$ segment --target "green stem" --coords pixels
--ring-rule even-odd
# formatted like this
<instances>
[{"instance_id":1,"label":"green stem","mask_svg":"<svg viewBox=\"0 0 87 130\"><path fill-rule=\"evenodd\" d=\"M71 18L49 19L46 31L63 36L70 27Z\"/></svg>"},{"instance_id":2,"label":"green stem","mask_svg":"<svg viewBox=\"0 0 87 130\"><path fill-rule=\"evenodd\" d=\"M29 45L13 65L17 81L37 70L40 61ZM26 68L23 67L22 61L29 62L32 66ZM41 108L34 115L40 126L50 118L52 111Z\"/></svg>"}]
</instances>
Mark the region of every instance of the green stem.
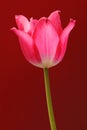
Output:
<instances>
[{"instance_id":1,"label":"green stem","mask_svg":"<svg viewBox=\"0 0 87 130\"><path fill-rule=\"evenodd\" d=\"M44 68L44 77L45 87L46 95L47 105L48 111L49 119L51 130L57 130L55 121L54 116L53 109L51 96L50 87L49 78L48 69L46 68Z\"/></svg>"}]
</instances>

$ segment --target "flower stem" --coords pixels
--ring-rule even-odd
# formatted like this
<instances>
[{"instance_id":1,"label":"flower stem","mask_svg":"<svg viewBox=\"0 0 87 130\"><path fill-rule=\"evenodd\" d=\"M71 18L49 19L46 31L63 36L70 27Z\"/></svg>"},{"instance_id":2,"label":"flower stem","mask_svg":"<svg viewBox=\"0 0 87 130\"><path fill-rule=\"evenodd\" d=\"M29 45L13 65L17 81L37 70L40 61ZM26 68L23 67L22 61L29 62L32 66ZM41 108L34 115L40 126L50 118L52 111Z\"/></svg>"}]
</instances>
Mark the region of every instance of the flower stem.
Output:
<instances>
[{"instance_id":1,"label":"flower stem","mask_svg":"<svg viewBox=\"0 0 87 130\"><path fill-rule=\"evenodd\" d=\"M45 86L46 98L48 111L49 119L51 130L57 130L55 121L53 109L51 96L50 87L49 78L48 69L46 68L44 68L44 78Z\"/></svg>"}]
</instances>

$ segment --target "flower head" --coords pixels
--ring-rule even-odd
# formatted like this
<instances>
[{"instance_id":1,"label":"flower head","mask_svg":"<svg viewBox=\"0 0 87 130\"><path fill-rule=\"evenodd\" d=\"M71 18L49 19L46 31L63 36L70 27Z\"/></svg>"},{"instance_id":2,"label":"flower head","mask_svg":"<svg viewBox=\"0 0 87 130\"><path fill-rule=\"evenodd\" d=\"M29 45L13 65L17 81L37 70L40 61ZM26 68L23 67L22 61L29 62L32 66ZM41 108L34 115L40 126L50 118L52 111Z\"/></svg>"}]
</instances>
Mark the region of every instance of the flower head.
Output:
<instances>
[{"instance_id":1,"label":"flower head","mask_svg":"<svg viewBox=\"0 0 87 130\"><path fill-rule=\"evenodd\" d=\"M63 29L61 25L60 15L60 11L55 11L51 13L48 18L44 17L43 17L38 20L32 18L31 17L29 21L25 16L21 15L16 15L15 18L16 23L18 27L18 29L14 27L11 30L17 35L19 40L20 46L24 55L27 60L27 61L36 66L42 68L49 68L56 65L57 64L63 59L66 49L67 45L68 38L71 31L75 25L75 20L71 19L70 20L67 26Z\"/></svg>"}]
</instances>

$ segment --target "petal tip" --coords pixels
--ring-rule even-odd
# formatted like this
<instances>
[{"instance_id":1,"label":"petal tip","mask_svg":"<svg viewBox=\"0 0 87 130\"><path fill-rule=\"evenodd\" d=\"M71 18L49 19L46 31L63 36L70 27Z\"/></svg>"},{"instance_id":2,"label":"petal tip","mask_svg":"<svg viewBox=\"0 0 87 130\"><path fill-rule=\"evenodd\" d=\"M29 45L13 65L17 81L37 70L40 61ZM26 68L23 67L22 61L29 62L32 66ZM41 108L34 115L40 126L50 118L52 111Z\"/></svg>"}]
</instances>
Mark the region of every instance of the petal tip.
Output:
<instances>
[{"instance_id":1,"label":"petal tip","mask_svg":"<svg viewBox=\"0 0 87 130\"><path fill-rule=\"evenodd\" d=\"M13 27L9 30L13 31L16 30L16 29L17 28Z\"/></svg>"},{"instance_id":2,"label":"petal tip","mask_svg":"<svg viewBox=\"0 0 87 130\"><path fill-rule=\"evenodd\" d=\"M17 29L14 27L13 26L10 30L14 33L17 34Z\"/></svg>"},{"instance_id":3,"label":"petal tip","mask_svg":"<svg viewBox=\"0 0 87 130\"><path fill-rule=\"evenodd\" d=\"M33 17L31 17L30 20L31 22L33 19Z\"/></svg>"},{"instance_id":4,"label":"petal tip","mask_svg":"<svg viewBox=\"0 0 87 130\"><path fill-rule=\"evenodd\" d=\"M61 10L57 10L58 13L61 13Z\"/></svg>"},{"instance_id":5,"label":"petal tip","mask_svg":"<svg viewBox=\"0 0 87 130\"><path fill-rule=\"evenodd\" d=\"M19 15L15 15L15 19L18 19Z\"/></svg>"},{"instance_id":6,"label":"petal tip","mask_svg":"<svg viewBox=\"0 0 87 130\"><path fill-rule=\"evenodd\" d=\"M76 20L75 20L71 18L70 17L69 24L72 29L75 25L76 23Z\"/></svg>"},{"instance_id":7,"label":"petal tip","mask_svg":"<svg viewBox=\"0 0 87 130\"><path fill-rule=\"evenodd\" d=\"M54 13L61 13L61 10L56 10L54 11L52 12Z\"/></svg>"},{"instance_id":8,"label":"petal tip","mask_svg":"<svg viewBox=\"0 0 87 130\"><path fill-rule=\"evenodd\" d=\"M49 17L52 16L56 15L60 15L61 11L62 10L56 10L52 12L49 16Z\"/></svg>"},{"instance_id":9,"label":"petal tip","mask_svg":"<svg viewBox=\"0 0 87 130\"><path fill-rule=\"evenodd\" d=\"M75 25L76 21L77 20L75 20L71 18L70 17L70 22L74 23Z\"/></svg>"}]
</instances>

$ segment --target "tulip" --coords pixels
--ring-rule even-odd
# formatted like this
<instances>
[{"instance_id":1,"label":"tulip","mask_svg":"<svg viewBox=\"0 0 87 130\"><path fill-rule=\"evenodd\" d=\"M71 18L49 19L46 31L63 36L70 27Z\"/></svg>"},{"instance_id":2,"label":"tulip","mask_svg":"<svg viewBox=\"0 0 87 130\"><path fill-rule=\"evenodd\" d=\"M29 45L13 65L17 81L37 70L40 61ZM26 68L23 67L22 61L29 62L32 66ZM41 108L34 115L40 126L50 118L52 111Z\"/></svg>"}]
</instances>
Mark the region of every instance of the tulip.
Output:
<instances>
[{"instance_id":1,"label":"tulip","mask_svg":"<svg viewBox=\"0 0 87 130\"><path fill-rule=\"evenodd\" d=\"M32 18L31 17L29 21L25 16L21 15L16 15L15 18L16 23L18 27L18 29L14 27L11 30L17 35L19 40L20 46L24 55L27 60L27 61L36 66L42 68L49 68L58 64L63 58L67 47L67 43L69 35L71 31L75 25L75 20L71 19L70 20L67 26L63 29L61 25L60 15L60 11L53 11L48 18L44 17L43 17L38 20Z\"/></svg>"},{"instance_id":2,"label":"tulip","mask_svg":"<svg viewBox=\"0 0 87 130\"><path fill-rule=\"evenodd\" d=\"M16 23L18 27L18 29L14 27L11 29L18 37L21 49L24 55L28 62L38 67L43 68L44 72L45 89L46 93L47 106L48 110L49 119L51 130L57 130L57 129L54 116L52 101L51 96L49 79L48 70L48 68L52 67L56 65L61 62L65 54L67 46L68 38L71 31L75 25L75 20L71 19L70 20L67 26L63 29L61 24L60 15L60 11L55 11L51 13L48 18L44 17L43 17L38 20L32 18L31 17L29 21L25 16L21 15L16 15L15 18Z\"/></svg>"}]
</instances>

